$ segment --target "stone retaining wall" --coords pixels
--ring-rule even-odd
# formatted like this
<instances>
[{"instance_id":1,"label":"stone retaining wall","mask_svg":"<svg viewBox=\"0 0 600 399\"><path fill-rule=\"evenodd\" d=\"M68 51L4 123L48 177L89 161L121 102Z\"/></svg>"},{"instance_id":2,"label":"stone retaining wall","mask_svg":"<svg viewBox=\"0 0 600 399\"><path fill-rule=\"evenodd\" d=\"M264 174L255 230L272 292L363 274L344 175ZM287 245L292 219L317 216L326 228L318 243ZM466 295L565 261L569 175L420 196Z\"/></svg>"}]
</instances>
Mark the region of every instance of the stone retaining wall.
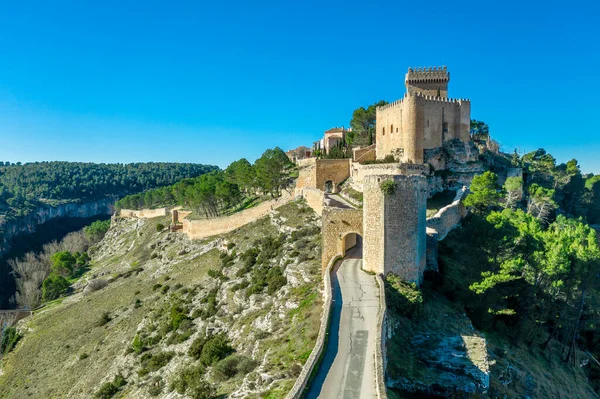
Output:
<instances>
[{"instance_id":1,"label":"stone retaining wall","mask_svg":"<svg viewBox=\"0 0 600 399\"><path fill-rule=\"evenodd\" d=\"M364 165L355 162L350 165L350 183L352 188L362 192L364 189L363 183L366 176L375 175L403 175L407 176L414 175L427 175L429 172L429 166L425 165L402 163L369 164Z\"/></svg>"},{"instance_id":2,"label":"stone retaining wall","mask_svg":"<svg viewBox=\"0 0 600 399\"><path fill-rule=\"evenodd\" d=\"M428 234L437 234L437 240L439 241L443 240L450 231L457 226L466 215L467 211L462 202L468 193L467 187L464 187L458 191L452 203L439 210L435 215L427 220L427 224Z\"/></svg>"},{"instance_id":3,"label":"stone retaining wall","mask_svg":"<svg viewBox=\"0 0 600 399\"><path fill-rule=\"evenodd\" d=\"M281 197L265 202L246 210L242 211L230 216L199 220L179 219L183 224L183 232L187 234L191 239L199 239L226 233L234 230L259 219L266 215L271 211L289 202L293 198L288 192L284 190Z\"/></svg>"},{"instance_id":4,"label":"stone retaining wall","mask_svg":"<svg viewBox=\"0 0 600 399\"><path fill-rule=\"evenodd\" d=\"M133 210L129 209L121 209L119 213L120 217L133 218L138 218L145 219L157 217L166 216L167 214L167 207L162 207L164 208L152 209Z\"/></svg>"},{"instance_id":5,"label":"stone retaining wall","mask_svg":"<svg viewBox=\"0 0 600 399\"><path fill-rule=\"evenodd\" d=\"M380 300L379 307L379 312L377 326L377 337L376 346L375 363L375 375L377 394L377 399L388 399L385 383L386 357L386 330L387 312L384 281L383 282L382 274L377 274L376 278L379 288L379 296Z\"/></svg>"},{"instance_id":6,"label":"stone retaining wall","mask_svg":"<svg viewBox=\"0 0 600 399\"><path fill-rule=\"evenodd\" d=\"M324 192L320 190L315 188L306 187L300 190L300 194L306 201L309 206L320 216L322 215L324 207L324 203L325 197Z\"/></svg>"},{"instance_id":7,"label":"stone retaining wall","mask_svg":"<svg viewBox=\"0 0 600 399\"><path fill-rule=\"evenodd\" d=\"M321 361L321 356L325 348L327 334L329 329L330 315L331 311L332 299L331 270L340 257L334 256L327 265L326 271L323 276L324 284L324 290L323 295L324 297L323 312L321 319L321 324L316 342L314 347L291 391L287 394L286 399L298 399L302 397L305 389L306 389L314 370L317 368Z\"/></svg>"}]
</instances>

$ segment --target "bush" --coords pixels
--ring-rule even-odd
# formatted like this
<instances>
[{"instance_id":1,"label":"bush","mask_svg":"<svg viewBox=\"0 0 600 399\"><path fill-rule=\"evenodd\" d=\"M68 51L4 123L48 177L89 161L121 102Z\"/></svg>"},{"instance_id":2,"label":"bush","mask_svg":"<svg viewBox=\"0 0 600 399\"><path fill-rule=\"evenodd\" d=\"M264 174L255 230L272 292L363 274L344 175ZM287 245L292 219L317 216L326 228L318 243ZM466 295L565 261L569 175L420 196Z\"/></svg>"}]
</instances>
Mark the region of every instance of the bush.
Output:
<instances>
[{"instance_id":1,"label":"bush","mask_svg":"<svg viewBox=\"0 0 600 399\"><path fill-rule=\"evenodd\" d=\"M386 195L393 195L395 192L397 187L397 183L393 180L391 178L380 183L380 188L382 192Z\"/></svg>"},{"instance_id":2,"label":"bush","mask_svg":"<svg viewBox=\"0 0 600 399\"><path fill-rule=\"evenodd\" d=\"M95 395L96 398L105 399L109 399L113 397L120 389L122 387L127 383L125 379L118 373L114 378L112 382L108 382L103 384Z\"/></svg>"},{"instance_id":3,"label":"bush","mask_svg":"<svg viewBox=\"0 0 600 399\"><path fill-rule=\"evenodd\" d=\"M10 352L15 347L18 342L22 337L19 333L15 327L7 327L2 331L2 335L0 341L0 355L4 355Z\"/></svg>"},{"instance_id":4,"label":"bush","mask_svg":"<svg viewBox=\"0 0 600 399\"><path fill-rule=\"evenodd\" d=\"M174 352L160 352L154 355L147 353L142 356L140 360L141 367L138 371L138 376L144 376L150 373L158 370L167 365L174 356Z\"/></svg>"},{"instance_id":5,"label":"bush","mask_svg":"<svg viewBox=\"0 0 600 399\"><path fill-rule=\"evenodd\" d=\"M103 313L100 318L96 323L97 326L103 326L110 322L112 320L108 312L103 312Z\"/></svg>"},{"instance_id":6,"label":"bush","mask_svg":"<svg viewBox=\"0 0 600 399\"><path fill-rule=\"evenodd\" d=\"M173 330L177 330L180 326L183 321L185 320L189 320L189 318L185 309L184 309L179 305L173 305L170 312L172 326Z\"/></svg>"},{"instance_id":7,"label":"bush","mask_svg":"<svg viewBox=\"0 0 600 399\"><path fill-rule=\"evenodd\" d=\"M58 298L68 290L69 286L69 282L63 277L59 275L53 273L45 279L42 285L42 297L45 302L51 301Z\"/></svg>"},{"instance_id":8,"label":"bush","mask_svg":"<svg viewBox=\"0 0 600 399\"><path fill-rule=\"evenodd\" d=\"M132 348L135 353L139 354L146 350L142 339L139 334L136 334L133 341L131 345Z\"/></svg>"},{"instance_id":9,"label":"bush","mask_svg":"<svg viewBox=\"0 0 600 399\"><path fill-rule=\"evenodd\" d=\"M212 399L216 394L216 389L204 379L205 368L200 364L185 368L180 372L178 377L174 380L171 387L181 395L185 395L194 399Z\"/></svg>"},{"instance_id":10,"label":"bush","mask_svg":"<svg viewBox=\"0 0 600 399\"><path fill-rule=\"evenodd\" d=\"M270 296L279 290L279 289L287 284L287 280L283 273L282 269L279 267L274 267L269 270L267 277L267 291Z\"/></svg>"},{"instance_id":11,"label":"bush","mask_svg":"<svg viewBox=\"0 0 600 399\"><path fill-rule=\"evenodd\" d=\"M84 291L83 291L86 295L92 292L97 291L102 289L108 285L107 281L103 279L96 279L91 281L85 286Z\"/></svg>"},{"instance_id":12,"label":"bush","mask_svg":"<svg viewBox=\"0 0 600 399\"><path fill-rule=\"evenodd\" d=\"M209 338L204 345L200 357L200 363L205 366L210 366L234 352L234 349L229 345L229 341L224 333L220 333L222 334L215 335Z\"/></svg>"},{"instance_id":13,"label":"bush","mask_svg":"<svg viewBox=\"0 0 600 399\"><path fill-rule=\"evenodd\" d=\"M96 221L89 225L84 228L84 232L86 236L89 240L93 242L97 242L101 240L109 229L111 222L109 219L104 221Z\"/></svg>"},{"instance_id":14,"label":"bush","mask_svg":"<svg viewBox=\"0 0 600 399\"><path fill-rule=\"evenodd\" d=\"M159 232L163 231L165 228L165 227L162 223L158 223L156 226L156 231Z\"/></svg>"},{"instance_id":15,"label":"bush","mask_svg":"<svg viewBox=\"0 0 600 399\"><path fill-rule=\"evenodd\" d=\"M191 345L188 351L188 355L196 359L199 359L202 353L203 348L207 341L207 337L203 336L195 339Z\"/></svg>"},{"instance_id":16,"label":"bush","mask_svg":"<svg viewBox=\"0 0 600 399\"><path fill-rule=\"evenodd\" d=\"M403 316L411 318L416 315L421 311L423 303L423 299L421 291L417 288L416 284L403 282L399 277L392 274L389 274L385 279L385 292L387 305L389 309Z\"/></svg>"},{"instance_id":17,"label":"bush","mask_svg":"<svg viewBox=\"0 0 600 399\"><path fill-rule=\"evenodd\" d=\"M221 381L225 381L233 377L239 373L245 375L252 371L257 366L257 362L250 358L244 356L232 355L221 360L214 365L214 370L216 378Z\"/></svg>"},{"instance_id":18,"label":"bush","mask_svg":"<svg viewBox=\"0 0 600 399\"><path fill-rule=\"evenodd\" d=\"M86 353L83 353L79 355L79 360L84 360L88 358L90 356Z\"/></svg>"},{"instance_id":19,"label":"bush","mask_svg":"<svg viewBox=\"0 0 600 399\"><path fill-rule=\"evenodd\" d=\"M150 383L148 390L149 395L153 397L159 396L162 392L164 387L164 383L161 377L157 376L155 377L154 377Z\"/></svg>"}]
</instances>

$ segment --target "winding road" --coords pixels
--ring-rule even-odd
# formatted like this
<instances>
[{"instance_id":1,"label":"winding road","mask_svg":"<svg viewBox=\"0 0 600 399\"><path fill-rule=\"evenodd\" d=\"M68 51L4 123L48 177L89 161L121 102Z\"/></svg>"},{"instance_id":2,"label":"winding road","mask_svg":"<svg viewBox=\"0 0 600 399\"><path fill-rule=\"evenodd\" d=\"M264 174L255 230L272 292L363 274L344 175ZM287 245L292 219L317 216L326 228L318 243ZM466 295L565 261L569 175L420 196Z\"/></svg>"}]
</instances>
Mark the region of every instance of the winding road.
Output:
<instances>
[{"instance_id":1,"label":"winding road","mask_svg":"<svg viewBox=\"0 0 600 399\"><path fill-rule=\"evenodd\" d=\"M362 271L362 244L360 239L355 247L348 251L346 257L335 265L332 271L332 283L333 297L330 333L323 360L306 396L307 399L323 398L330 399L361 399L376 398L375 366L374 359L376 348L377 322L379 307L379 289L374 276Z\"/></svg>"}]
</instances>

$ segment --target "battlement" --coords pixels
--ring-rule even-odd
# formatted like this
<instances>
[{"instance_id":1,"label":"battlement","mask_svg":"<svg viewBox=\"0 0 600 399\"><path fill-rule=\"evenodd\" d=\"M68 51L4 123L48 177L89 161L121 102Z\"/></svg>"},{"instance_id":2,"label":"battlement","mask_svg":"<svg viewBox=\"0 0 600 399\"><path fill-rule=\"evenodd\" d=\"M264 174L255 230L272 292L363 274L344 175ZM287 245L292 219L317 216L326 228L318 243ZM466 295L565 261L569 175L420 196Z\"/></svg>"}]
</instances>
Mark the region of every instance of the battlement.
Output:
<instances>
[{"instance_id":1,"label":"battlement","mask_svg":"<svg viewBox=\"0 0 600 399\"><path fill-rule=\"evenodd\" d=\"M449 82L450 76L446 66L438 67L409 68L405 78L406 83L411 83L436 82L436 83L443 82Z\"/></svg>"},{"instance_id":2,"label":"battlement","mask_svg":"<svg viewBox=\"0 0 600 399\"><path fill-rule=\"evenodd\" d=\"M382 106L377 107L377 111L383 111L387 109L395 107L403 103L406 98L413 96L421 97L428 101L432 101L439 102L460 104L465 103L470 103L470 99L456 99L445 97L441 97L430 95L423 94L419 92L414 92L412 93L406 93L404 97L393 102Z\"/></svg>"}]
</instances>

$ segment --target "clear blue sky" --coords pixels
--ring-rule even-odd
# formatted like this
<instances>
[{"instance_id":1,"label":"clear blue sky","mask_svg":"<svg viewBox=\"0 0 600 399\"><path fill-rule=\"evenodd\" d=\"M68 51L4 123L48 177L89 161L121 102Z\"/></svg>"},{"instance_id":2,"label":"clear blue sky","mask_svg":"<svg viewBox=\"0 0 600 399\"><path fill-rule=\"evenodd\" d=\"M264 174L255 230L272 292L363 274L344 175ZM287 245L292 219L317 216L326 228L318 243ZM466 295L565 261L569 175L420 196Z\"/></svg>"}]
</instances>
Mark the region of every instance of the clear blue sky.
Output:
<instances>
[{"instance_id":1,"label":"clear blue sky","mask_svg":"<svg viewBox=\"0 0 600 399\"><path fill-rule=\"evenodd\" d=\"M252 161L268 147L281 146L284 150L316 141L327 128L348 124L354 108L383 99L392 101L404 95L403 79L408 66L447 65L451 73L450 96L472 100L472 118L486 121L506 152L518 146L527 151L543 146L561 161L576 157L585 172L600 173L600 7L597 2L509 1L493 2L375 1L259 1L195 2L112 1L3 2L0 12L0 161L69 160L103 162L170 161L210 163L223 166L243 156Z\"/></svg>"}]
</instances>

